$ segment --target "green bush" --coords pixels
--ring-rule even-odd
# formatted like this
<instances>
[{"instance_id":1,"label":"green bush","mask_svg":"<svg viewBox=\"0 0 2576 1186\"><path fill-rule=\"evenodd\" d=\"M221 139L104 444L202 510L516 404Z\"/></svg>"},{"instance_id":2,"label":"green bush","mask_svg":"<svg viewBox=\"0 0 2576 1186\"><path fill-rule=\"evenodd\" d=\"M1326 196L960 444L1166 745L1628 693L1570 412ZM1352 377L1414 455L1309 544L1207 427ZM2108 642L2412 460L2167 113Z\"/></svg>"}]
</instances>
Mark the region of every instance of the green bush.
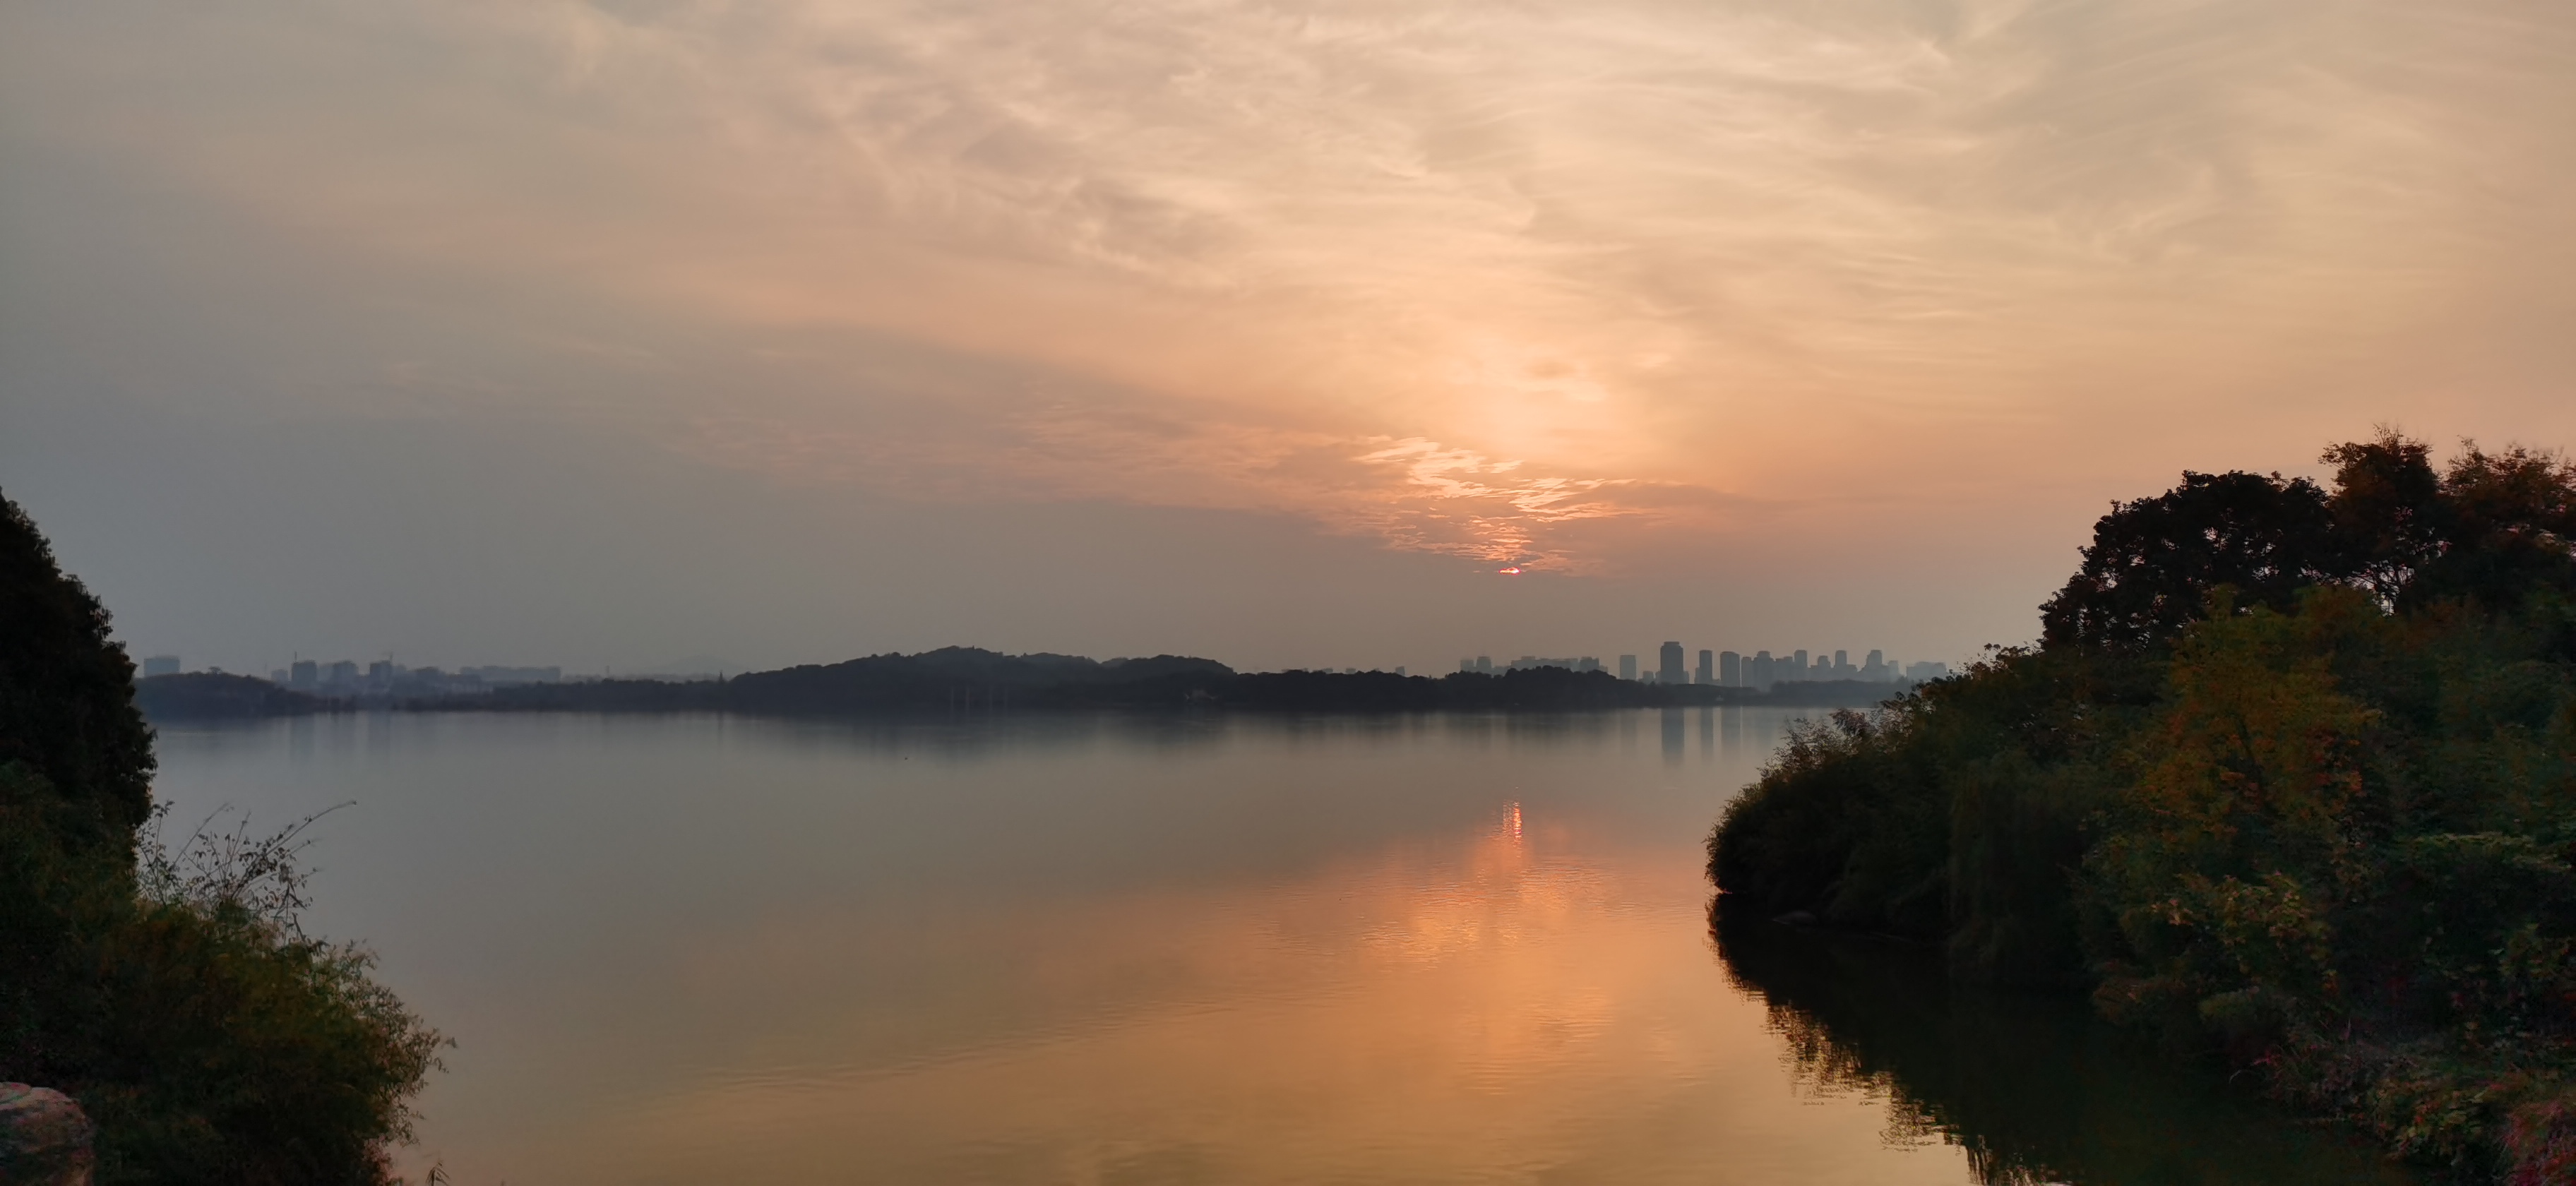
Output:
<instances>
[{"instance_id":1,"label":"green bush","mask_svg":"<svg viewBox=\"0 0 2576 1186\"><path fill-rule=\"evenodd\" d=\"M2438 475L2420 444L2386 437L2328 451L2340 468L2334 492L2249 475L2187 476L2186 486L2106 515L2083 569L2046 608L2051 637L2037 649L2002 651L1867 718L1803 731L1722 819L1710 840L1711 873L1721 890L1770 912L1807 911L1825 922L1942 940L1954 977L2017 984L2086 986L2104 1014L2256 1069L2280 1095L2369 1124L2396 1148L2476 1174L2540 1181L2576 1160L2576 675L2576 470L2545 453L2470 449Z\"/></svg>"},{"instance_id":2,"label":"green bush","mask_svg":"<svg viewBox=\"0 0 2576 1186\"><path fill-rule=\"evenodd\" d=\"M106 636L106 616L84 589L54 568L50 553L16 507L0 499L0 840L0 1077L54 1086L77 1098L98 1124L98 1179L104 1183L374 1184L389 1181L384 1151L410 1134L406 1102L424 1082L442 1040L370 977L362 949L307 938L294 917L302 903L293 832L266 838L202 835L176 853L136 842L151 765L150 736L132 710L131 667Z\"/></svg>"}]
</instances>

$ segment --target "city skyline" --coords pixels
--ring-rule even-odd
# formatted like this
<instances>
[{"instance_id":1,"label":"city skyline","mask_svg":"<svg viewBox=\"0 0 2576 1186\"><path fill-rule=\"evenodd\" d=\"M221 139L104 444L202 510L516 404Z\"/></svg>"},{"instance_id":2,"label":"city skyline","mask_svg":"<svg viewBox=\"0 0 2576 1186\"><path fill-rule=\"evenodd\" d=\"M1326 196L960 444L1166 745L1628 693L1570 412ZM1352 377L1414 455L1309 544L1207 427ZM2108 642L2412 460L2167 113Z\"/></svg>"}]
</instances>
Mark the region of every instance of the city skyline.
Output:
<instances>
[{"instance_id":1,"label":"city skyline","mask_svg":"<svg viewBox=\"0 0 2576 1186\"><path fill-rule=\"evenodd\" d=\"M465 661L524 654L592 671L703 651L743 667L970 642L1017 652L1208 654L1250 668L1387 663L1434 671L1508 639L1515 654L1649 653L1663 638L1837 639L1866 624L1889 652L1958 659L2037 636L2037 612L2110 502L2169 487L2184 469L2322 475L2316 449L2390 423L2430 440L2576 442L2565 194L2576 169L2554 111L2576 109L2554 16L2528 5L1692 6L1620 3L1581 12L1409 0L1304 18L1256 4L965 6L379 3L328 19L280 0L160 12L109 2L0 8L0 488L35 515L135 648L263 671L293 651Z\"/></svg>"},{"instance_id":2,"label":"city skyline","mask_svg":"<svg viewBox=\"0 0 2576 1186\"><path fill-rule=\"evenodd\" d=\"M1674 663L1688 663L1690 649L1675 639L1658 646L1656 667L1642 668L1637 654L1619 654L1611 664L1594 655L1550 657L1527 654L1499 661L1487 654L1460 658L1457 671L1487 674L1540 667L1559 667L1580 672L1616 669L1618 678L1651 682L1765 688L1780 682L1836 680L1891 682L1900 678L1918 682L1954 671L1950 660L1903 662L1872 648L1860 664L1851 663L1847 649L1817 652L1788 648L1780 654L1699 648L1695 666L1683 665L1676 680ZM139 676L147 677L197 671L264 676L280 686L300 691L382 691L399 678L417 673L502 686L510 683L617 677L613 666L587 673L557 664L398 664L390 657L368 660L291 658L285 666L236 670L214 663L191 668L180 654L162 652L135 656ZM722 675L729 667L718 662L693 666L629 669L625 675L641 678L700 678ZM1340 672L1385 671L1406 675L1413 664L1307 664L1268 669ZM812 657L805 662L835 662L860 656Z\"/></svg>"}]
</instances>

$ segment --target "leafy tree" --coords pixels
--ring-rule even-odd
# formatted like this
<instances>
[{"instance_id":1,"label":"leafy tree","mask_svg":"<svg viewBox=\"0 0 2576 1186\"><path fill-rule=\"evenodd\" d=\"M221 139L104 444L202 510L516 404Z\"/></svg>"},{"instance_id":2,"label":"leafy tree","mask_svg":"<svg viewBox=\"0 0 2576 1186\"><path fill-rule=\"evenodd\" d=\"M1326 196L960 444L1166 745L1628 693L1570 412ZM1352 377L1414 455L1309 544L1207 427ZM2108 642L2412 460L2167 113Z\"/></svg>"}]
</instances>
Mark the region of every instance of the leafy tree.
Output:
<instances>
[{"instance_id":1,"label":"leafy tree","mask_svg":"<svg viewBox=\"0 0 2576 1186\"><path fill-rule=\"evenodd\" d=\"M0 762L23 762L74 803L78 836L131 848L135 830L150 812L150 781L154 766L151 735L133 701L134 669L126 654L109 639L109 614L81 583L61 572L48 543L16 503L0 496Z\"/></svg>"},{"instance_id":2,"label":"leafy tree","mask_svg":"<svg viewBox=\"0 0 2576 1186\"><path fill-rule=\"evenodd\" d=\"M2183 483L2162 495L2120 504L2098 521L2078 572L2041 610L2045 645L2131 651L2168 641L2200 615L2210 591L2223 584L2237 589L2243 604L2287 609L2299 588L2344 575L2329 538L2332 521L2326 492L2311 481L2233 471L2220 475L2185 472Z\"/></svg>"},{"instance_id":3,"label":"leafy tree","mask_svg":"<svg viewBox=\"0 0 2576 1186\"><path fill-rule=\"evenodd\" d=\"M77 1098L98 1124L98 1179L104 1183L378 1184L389 1180L384 1147L408 1134L408 1100L422 1085L442 1040L370 976L364 950L305 937L293 916L301 901L290 836L167 855L154 843L139 871L137 833L149 818L150 736L132 707L132 665L107 635L107 614L79 583L60 571L46 542L16 505L0 499L0 1078L54 1085Z\"/></svg>"},{"instance_id":4,"label":"leafy tree","mask_svg":"<svg viewBox=\"0 0 2576 1186\"><path fill-rule=\"evenodd\" d=\"M2471 443L2452 463L2442 480L2441 548L2422 573L2419 599L2450 598L2472 600L2497 610L2521 607L2536 591L2576 592L2576 556L2571 556L2571 541L2576 541L2576 467L2554 453L2514 446L2491 454Z\"/></svg>"},{"instance_id":5,"label":"leafy tree","mask_svg":"<svg viewBox=\"0 0 2576 1186\"><path fill-rule=\"evenodd\" d=\"M2469 445L2438 471L2423 444L2386 432L2325 450L2334 489L2274 476L2192 474L2167 494L2118 505L2098 526L2082 568L2044 609L2045 645L2004 651L1879 713L1801 735L1729 809L1710 838L1711 876L1740 905L1944 941L1954 976L2031 984L2089 983L2101 1011L2241 1062L2284 1097L2367 1124L2397 1149L2487 1179L2567 1182L2576 1171L2576 551L2576 469L2553 452ZM1939 885L1942 910L1924 915L1925 885Z\"/></svg>"},{"instance_id":6,"label":"leafy tree","mask_svg":"<svg viewBox=\"0 0 2576 1186\"><path fill-rule=\"evenodd\" d=\"M2341 568L2356 583L2372 592L2386 609L2403 604L2415 574L2438 557L2447 543L2441 479L2431 464L2429 446L2385 430L2372 440L2336 445L2325 450L2321 460L2337 467L2329 510Z\"/></svg>"}]
</instances>

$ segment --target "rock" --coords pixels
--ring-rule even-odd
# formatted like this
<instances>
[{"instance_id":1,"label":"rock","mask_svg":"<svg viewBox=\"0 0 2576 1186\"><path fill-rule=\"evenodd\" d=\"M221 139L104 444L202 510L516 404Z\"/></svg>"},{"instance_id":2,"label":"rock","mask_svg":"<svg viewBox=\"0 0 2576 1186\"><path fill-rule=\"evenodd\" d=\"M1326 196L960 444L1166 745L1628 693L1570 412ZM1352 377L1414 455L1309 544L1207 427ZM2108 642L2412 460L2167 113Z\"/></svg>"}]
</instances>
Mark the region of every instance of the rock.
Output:
<instances>
[{"instance_id":1,"label":"rock","mask_svg":"<svg viewBox=\"0 0 2576 1186\"><path fill-rule=\"evenodd\" d=\"M88 1186L92 1176L94 1127L75 1101L56 1090L19 1083L0 1083L0 1181L16 1186Z\"/></svg>"}]
</instances>

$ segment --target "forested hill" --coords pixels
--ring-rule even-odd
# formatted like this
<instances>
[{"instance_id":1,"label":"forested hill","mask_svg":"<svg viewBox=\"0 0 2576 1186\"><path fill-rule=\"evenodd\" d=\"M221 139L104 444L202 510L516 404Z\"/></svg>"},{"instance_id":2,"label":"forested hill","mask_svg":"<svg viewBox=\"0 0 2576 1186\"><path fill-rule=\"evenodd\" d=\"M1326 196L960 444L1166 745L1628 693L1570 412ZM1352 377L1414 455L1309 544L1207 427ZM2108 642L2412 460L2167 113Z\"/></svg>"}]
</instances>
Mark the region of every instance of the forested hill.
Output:
<instances>
[{"instance_id":1,"label":"forested hill","mask_svg":"<svg viewBox=\"0 0 2576 1186\"><path fill-rule=\"evenodd\" d=\"M781 715L834 715L1039 709L1200 707L1303 711L1571 710L1716 704L1757 698L1745 690L1702 686L1659 686L1617 679L1606 673L1543 668L1490 675L1459 673L1436 678L1380 672L1347 673L1312 671L1240 673L1214 660L1180 656L1100 660L1053 654L1008 655L975 648L954 647L911 655L885 654L828 665L808 665L695 683L619 680L517 686L477 697L409 703L411 709L476 708L506 711L725 711ZM1883 685L1843 694L1855 704L1886 694Z\"/></svg>"},{"instance_id":2,"label":"forested hill","mask_svg":"<svg viewBox=\"0 0 2576 1186\"><path fill-rule=\"evenodd\" d=\"M808 665L747 674L728 682L723 691L723 706L738 711L786 713L845 713L950 707L1057 706L1089 702L1174 699L1233 677L1231 669L1212 660L1169 655L1105 660L1046 653L1008 655L976 648L950 647L913 655L885 654L828 665Z\"/></svg>"}]
</instances>

